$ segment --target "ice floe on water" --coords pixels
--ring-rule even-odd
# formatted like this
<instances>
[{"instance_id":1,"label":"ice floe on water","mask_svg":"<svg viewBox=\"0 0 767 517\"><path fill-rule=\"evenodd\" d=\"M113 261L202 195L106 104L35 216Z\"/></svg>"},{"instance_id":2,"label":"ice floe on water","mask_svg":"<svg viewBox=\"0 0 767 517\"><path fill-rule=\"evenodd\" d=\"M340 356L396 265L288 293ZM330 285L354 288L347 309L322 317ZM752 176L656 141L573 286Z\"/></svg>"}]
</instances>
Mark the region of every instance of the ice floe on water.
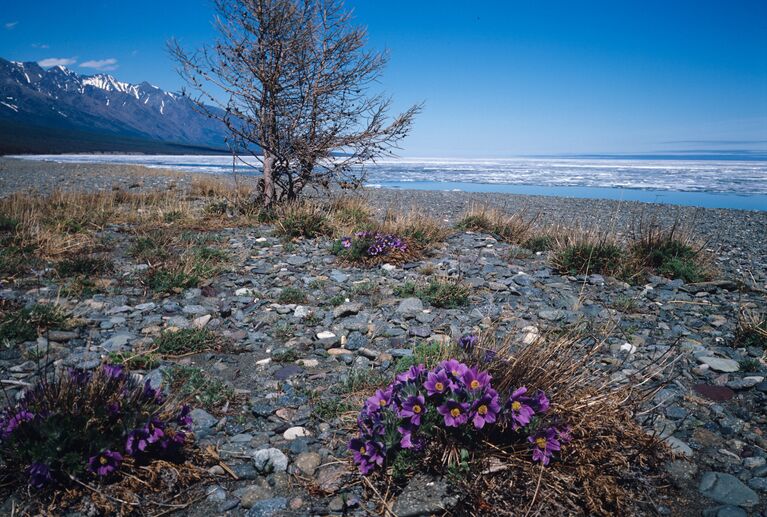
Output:
<instances>
[{"instance_id":1,"label":"ice floe on water","mask_svg":"<svg viewBox=\"0 0 767 517\"><path fill-rule=\"evenodd\" d=\"M609 188L691 192L713 192L743 194L767 194L767 161L656 160L620 159L552 159L530 158L504 159L422 158L399 158L383 160L365 167L368 184L378 186L407 183L462 183L496 185L532 185L539 186ZM232 173L232 156L164 155L94 155L31 155L24 158L61 162L138 164L156 168L168 168L191 172ZM258 174L257 170L239 164L237 171L244 174Z\"/></svg>"}]
</instances>

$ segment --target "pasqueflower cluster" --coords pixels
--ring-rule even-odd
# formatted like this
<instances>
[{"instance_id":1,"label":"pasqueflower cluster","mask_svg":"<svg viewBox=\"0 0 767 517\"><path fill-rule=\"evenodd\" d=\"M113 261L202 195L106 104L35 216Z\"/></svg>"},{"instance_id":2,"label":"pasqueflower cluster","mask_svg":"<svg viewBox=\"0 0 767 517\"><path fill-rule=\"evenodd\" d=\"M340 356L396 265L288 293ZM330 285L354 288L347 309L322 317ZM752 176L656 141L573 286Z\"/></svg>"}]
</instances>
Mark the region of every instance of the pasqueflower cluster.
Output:
<instances>
[{"instance_id":1,"label":"pasqueflower cluster","mask_svg":"<svg viewBox=\"0 0 767 517\"><path fill-rule=\"evenodd\" d=\"M102 478L114 477L125 459L130 457L139 462L147 462L155 459L176 457L181 451L192 423L189 406L183 406L175 416L168 417L163 408L164 399L160 390L152 388L149 382L140 384L119 365L104 365L94 372L72 369L58 379L45 379L25 394L19 403L0 412L0 450L7 467L27 474L29 486L38 489L85 474Z\"/></svg>"},{"instance_id":2,"label":"pasqueflower cluster","mask_svg":"<svg viewBox=\"0 0 767 517\"><path fill-rule=\"evenodd\" d=\"M517 388L504 398L492 387L490 374L454 359L441 362L436 368L429 371L422 365L414 366L397 376L394 382L385 389L379 390L367 400L358 418L359 435L350 441L349 448L361 473L367 474L380 467L403 449L421 450L426 441L437 436L436 430L441 429L446 434L470 439L475 435L499 424L501 432L494 434L516 442L529 443L532 450L532 459L547 465L555 451L559 451L562 443L569 441L569 433L554 426L544 426L544 419L550 405L548 398L542 390L529 395L526 387ZM477 343L464 338L463 348L472 348Z\"/></svg>"},{"instance_id":3,"label":"pasqueflower cluster","mask_svg":"<svg viewBox=\"0 0 767 517\"><path fill-rule=\"evenodd\" d=\"M381 232L362 231L354 234L354 236L343 237L334 244L333 251L338 255L357 260L367 257L373 257L385 255L395 251L407 251L407 243L395 235L380 233Z\"/></svg>"}]
</instances>

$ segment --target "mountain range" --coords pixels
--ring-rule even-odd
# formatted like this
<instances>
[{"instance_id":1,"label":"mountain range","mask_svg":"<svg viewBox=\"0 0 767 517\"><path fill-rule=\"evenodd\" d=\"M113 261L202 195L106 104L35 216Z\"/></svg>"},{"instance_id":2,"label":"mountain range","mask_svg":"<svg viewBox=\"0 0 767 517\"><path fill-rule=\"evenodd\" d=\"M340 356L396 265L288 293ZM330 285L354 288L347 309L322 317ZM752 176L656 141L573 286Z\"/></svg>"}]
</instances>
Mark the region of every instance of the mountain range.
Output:
<instances>
[{"instance_id":1,"label":"mountain range","mask_svg":"<svg viewBox=\"0 0 767 517\"><path fill-rule=\"evenodd\" d=\"M119 81L107 74L80 75L60 65L46 69L33 62L14 62L0 58L0 154L88 152L133 152L175 154L205 154L226 151L224 125L200 113L190 99L180 94L165 91L146 82L132 84Z\"/></svg>"}]
</instances>

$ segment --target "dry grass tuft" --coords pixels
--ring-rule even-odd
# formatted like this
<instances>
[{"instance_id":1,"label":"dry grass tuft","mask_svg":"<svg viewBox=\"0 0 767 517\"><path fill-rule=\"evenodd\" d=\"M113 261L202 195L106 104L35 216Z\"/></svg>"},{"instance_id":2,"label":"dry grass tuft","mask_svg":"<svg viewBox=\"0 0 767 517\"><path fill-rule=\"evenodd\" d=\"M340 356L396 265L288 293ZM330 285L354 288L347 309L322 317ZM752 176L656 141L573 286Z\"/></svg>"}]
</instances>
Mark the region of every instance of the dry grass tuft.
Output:
<instances>
[{"instance_id":1,"label":"dry grass tuft","mask_svg":"<svg viewBox=\"0 0 767 517\"><path fill-rule=\"evenodd\" d=\"M331 233L331 229L327 207L319 203L307 200L287 203L277 207L275 213L275 231L287 239L300 238L313 238Z\"/></svg>"},{"instance_id":2,"label":"dry grass tuft","mask_svg":"<svg viewBox=\"0 0 767 517\"><path fill-rule=\"evenodd\" d=\"M492 339L482 339L474 357L478 363L488 349L498 354L488 365L494 384L502 393L520 386L544 390L552 402L550 416L572 426L573 441L563 447L561 458L544 468L529 461L529 451L501 447L489 448L475 459L486 469L497 471L465 480L464 485L470 495L467 509L484 507L499 515L520 515L520 508L533 514L552 515L578 514L601 515L632 515L640 501L647 501L647 494L657 490L662 476L662 464L669 456L667 449L656 437L647 434L635 419L643 405L660 387L649 384L669 363L662 358L649 369L639 372L626 384L617 384L601 366L598 355L604 343L587 336L577 334L546 339L521 347L509 338L498 344Z\"/></svg>"},{"instance_id":3,"label":"dry grass tuft","mask_svg":"<svg viewBox=\"0 0 767 517\"><path fill-rule=\"evenodd\" d=\"M628 259L631 269L639 274L650 271L672 278L680 278L687 282L698 282L712 278L714 273L713 260L705 250L707 243L697 240L691 228L691 224L684 224L678 219L670 226L665 227L656 220L651 218L639 217L633 224L629 246L630 253Z\"/></svg>"},{"instance_id":4,"label":"dry grass tuft","mask_svg":"<svg viewBox=\"0 0 767 517\"><path fill-rule=\"evenodd\" d=\"M383 221L378 227L378 231L389 234L394 234L407 240L409 245L413 246L422 252L428 247L443 242L452 232L444 223L434 218L422 214L415 207L402 213L398 213L391 210L387 211Z\"/></svg>"},{"instance_id":5,"label":"dry grass tuft","mask_svg":"<svg viewBox=\"0 0 767 517\"><path fill-rule=\"evenodd\" d=\"M528 217L523 213L517 213L509 214L496 207L472 204L459 220L455 227L464 230L483 232L492 234L502 241L517 244L522 244L532 236L532 231L538 217Z\"/></svg>"},{"instance_id":6,"label":"dry grass tuft","mask_svg":"<svg viewBox=\"0 0 767 517\"><path fill-rule=\"evenodd\" d=\"M552 264L559 271L566 274L604 274L614 276L624 276L624 263L625 253L615 236L611 233L598 230L590 230L576 229L568 232L558 232L554 238L553 253L551 258Z\"/></svg>"},{"instance_id":7,"label":"dry grass tuft","mask_svg":"<svg viewBox=\"0 0 767 517\"><path fill-rule=\"evenodd\" d=\"M328 205L329 218L333 229L333 234L336 236L350 235L357 231L372 229L375 225L374 213L366 196L362 195L346 195L333 198Z\"/></svg>"},{"instance_id":8,"label":"dry grass tuft","mask_svg":"<svg viewBox=\"0 0 767 517\"><path fill-rule=\"evenodd\" d=\"M753 311L741 310L735 336L735 344L740 347L756 347L764 349L767 353L767 315Z\"/></svg>"}]
</instances>

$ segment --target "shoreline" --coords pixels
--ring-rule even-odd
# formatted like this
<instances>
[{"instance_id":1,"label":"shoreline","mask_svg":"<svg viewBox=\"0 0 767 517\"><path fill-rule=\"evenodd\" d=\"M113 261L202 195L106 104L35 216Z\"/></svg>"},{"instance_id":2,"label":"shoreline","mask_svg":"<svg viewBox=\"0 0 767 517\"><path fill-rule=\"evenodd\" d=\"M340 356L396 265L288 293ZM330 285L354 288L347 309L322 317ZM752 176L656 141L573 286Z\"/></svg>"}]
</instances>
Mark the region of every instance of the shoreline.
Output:
<instances>
[{"instance_id":1,"label":"shoreline","mask_svg":"<svg viewBox=\"0 0 767 517\"><path fill-rule=\"evenodd\" d=\"M452 225L470 205L485 204L499 207L509 212L520 212L537 219L539 223L598 228L622 235L628 234L639 220L651 220L661 224L673 224L678 221L691 227L706 243L706 247L720 255L718 266L727 274L767 289L767 212L724 208L709 208L646 202L489 192L371 188L364 188L363 194L382 215L387 210L416 210ZM63 163L15 159L0 157L0 198L19 191L31 191L45 194L57 190L165 189L169 186L188 188L194 177L210 177L211 173L197 173L125 164ZM231 176L214 175L232 182ZM252 181L252 177L240 176L243 181Z\"/></svg>"}]
</instances>

